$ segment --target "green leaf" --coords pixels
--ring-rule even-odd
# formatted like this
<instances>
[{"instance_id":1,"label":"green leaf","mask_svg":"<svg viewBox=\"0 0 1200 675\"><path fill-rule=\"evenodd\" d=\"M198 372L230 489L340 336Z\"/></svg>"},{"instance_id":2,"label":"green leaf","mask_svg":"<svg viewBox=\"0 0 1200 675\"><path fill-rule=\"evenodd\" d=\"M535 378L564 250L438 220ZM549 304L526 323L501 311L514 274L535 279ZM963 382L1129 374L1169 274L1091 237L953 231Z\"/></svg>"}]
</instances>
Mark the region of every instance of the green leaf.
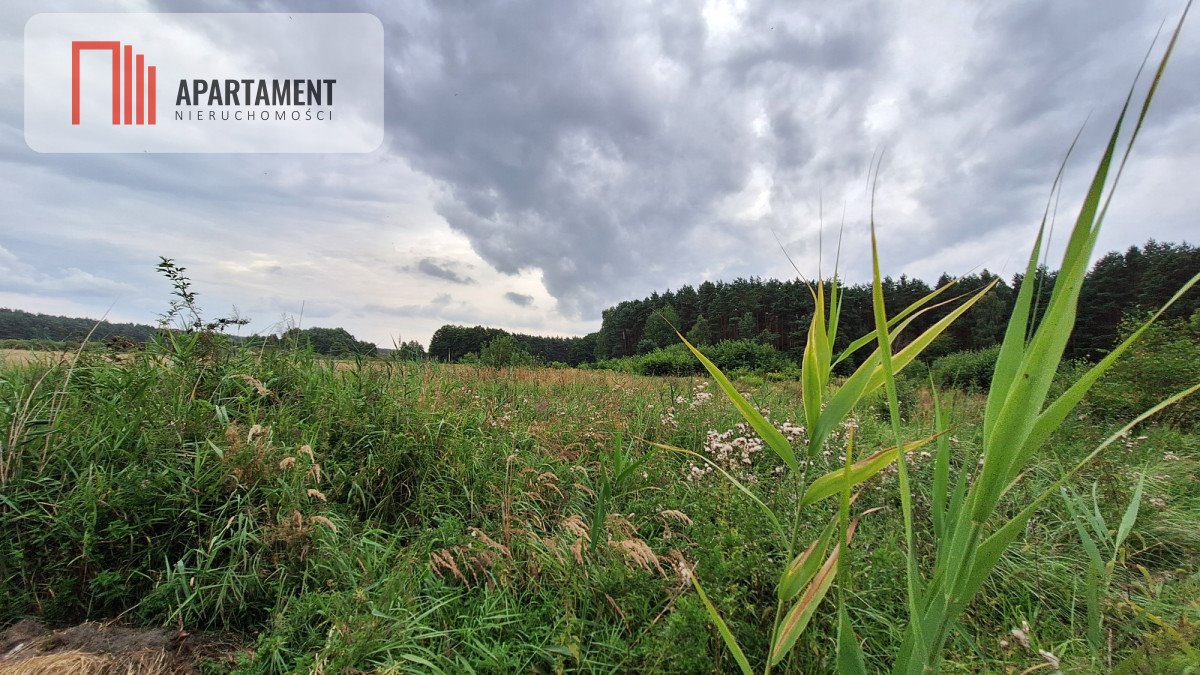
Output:
<instances>
[{"instance_id":1,"label":"green leaf","mask_svg":"<svg viewBox=\"0 0 1200 675\"><path fill-rule=\"evenodd\" d=\"M719 368L690 343L682 334L677 333L682 341L714 378L722 390L750 425L775 453L794 471L799 469L798 463L790 444L785 437L752 406L745 400Z\"/></svg>"},{"instance_id":2,"label":"green leaf","mask_svg":"<svg viewBox=\"0 0 1200 675\"><path fill-rule=\"evenodd\" d=\"M1072 492L1068 488L1064 487L1061 492L1064 501L1079 536L1084 549L1091 560L1092 564L1098 567L1103 567L1103 559L1096 542L1084 526L1085 515L1079 497Z\"/></svg>"},{"instance_id":3,"label":"green leaf","mask_svg":"<svg viewBox=\"0 0 1200 675\"><path fill-rule=\"evenodd\" d=\"M948 289L959 283L960 279L955 279L942 286L914 302L888 320L889 329L893 328L898 323ZM859 349L876 340L876 334L873 330L854 341L834 360L833 365L839 363Z\"/></svg>"},{"instance_id":4,"label":"green leaf","mask_svg":"<svg viewBox=\"0 0 1200 675\"><path fill-rule=\"evenodd\" d=\"M692 584L726 644L740 668L743 675L753 675L753 671L744 653L733 634L703 590L695 574L691 573L689 577Z\"/></svg>"},{"instance_id":5,"label":"green leaf","mask_svg":"<svg viewBox=\"0 0 1200 675\"><path fill-rule=\"evenodd\" d=\"M941 406L940 397L930 377L930 385L934 407L934 415L935 433L939 434L936 445L936 450L931 497L931 513L935 536L936 540L942 540L946 534L944 520L949 487L949 469L950 453L949 440L946 434L948 429L945 414Z\"/></svg>"},{"instance_id":6,"label":"green leaf","mask_svg":"<svg viewBox=\"0 0 1200 675\"><path fill-rule=\"evenodd\" d=\"M865 657L858 640L854 633L852 625L845 607L841 606L838 611L837 660L837 672L842 675L866 675Z\"/></svg>"},{"instance_id":7,"label":"green leaf","mask_svg":"<svg viewBox=\"0 0 1200 675\"><path fill-rule=\"evenodd\" d=\"M1118 530L1114 542L1114 554L1121 546L1130 533L1136 521L1139 509L1145 481L1145 474L1143 473L1139 478L1138 482L1135 487L1134 493L1118 527Z\"/></svg>"},{"instance_id":8,"label":"green leaf","mask_svg":"<svg viewBox=\"0 0 1200 675\"><path fill-rule=\"evenodd\" d=\"M769 661L772 666L778 664L794 646L799 637L803 632L816 609L827 593L836 575L836 564L841 551L841 544L833 551L805 591L787 614L779 626L772 644Z\"/></svg>"},{"instance_id":9,"label":"green leaf","mask_svg":"<svg viewBox=\"0 0 1200 675\"><path fill-rule=\"evenodd\" d=\"M836 515L823 529L821 535L815 540L790 563L784 571L777 586L777 596L779 600L785 602L794 598L814 577L821 565L821 561L825 558L831 539L838 526L839 520Z\"/></svg>"},{"instance_id":10,"label":"green leaf","mask_svg":"<svg viewBox=\"0 0 1200 675\"><path fill-rule=\"evenodd\" d=\"M899 454L896 447L883 449L851 466L848 476L845 469L834 470L816 479L809 485L801 499L801 506L805 507L837 493L845 488L857 485L877 474L897 459ZM935 435L904 444L904 453L910 453L936 440L939 436Z\"/></svg>"}]
</instances>

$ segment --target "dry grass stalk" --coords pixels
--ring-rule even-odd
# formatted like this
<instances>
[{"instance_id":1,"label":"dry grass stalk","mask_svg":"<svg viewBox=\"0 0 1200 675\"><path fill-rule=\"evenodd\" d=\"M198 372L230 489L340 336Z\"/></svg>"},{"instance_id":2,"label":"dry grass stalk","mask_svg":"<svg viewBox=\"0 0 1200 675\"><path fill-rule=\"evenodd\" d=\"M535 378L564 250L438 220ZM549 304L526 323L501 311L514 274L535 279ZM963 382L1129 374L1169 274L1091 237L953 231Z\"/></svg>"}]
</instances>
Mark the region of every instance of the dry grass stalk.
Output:
<instances>
[{"instance_id":1,"label":"dry grass stalk","mask_svg":"<svg viewBox=\"0 0 1200 675\"><path fill-rule=\"evenodd\" d=\"M588 526L578 514L573 514L560 523L560 527L566 530L580 539L586 539L590 542L590 538Z\"/></svg>"},{"instance_id":2,"label":"dry grass stalk","mask_svg":"<svg viewBox=\"0 0 1200 675\"><path fill-rule=\"evenodd\" d=\"M469 534L491 548L499 552L505 557L511 557L511 551L508 547L490 538L487 534L475 527L472 527L467 530Z\"/></svg>"},{"instance_id":3,"label":"dry grass stalk","mask_svg":"<svg viewBox=\"0 0 1200 675\"><path fill-rule=\"evenodd\" d=\"M274 393L266 387L264 383L257 379L247 374L239 374L235 376L253 386L259 395L265 397L270 398L274 398Z\"/></svg>"},{"instance_id":4,"label":"dry grass stalk","mask_svg":"<svg viewBox=\"0 0 1200 675\"><path fill-rule=\"evenodd\" d=\"M317 515L317 516L310 516L310 522L319 524L324 526L331 530L332 532L337 533L338 529L331 520L324 516Z\"/></svg>"},{"instance_id":5,"label":"dry grass stalk","mask_svg":"<svg viewBox=\"0 0 1200 675\"><path fill-rule=\"evenodd\" d=\"M659 516L664 522L668 522L671 520L675 520L686 525L691 525L693 522L691 518L685 513L681 511L668 509L660 512Z\"/></svg>"},{"instance_id":6,"label":"dry grass stalk","mask_svg":"<svg viewBox=\"0 0 1200 675\"><path fill-rule=\"evenodd\" d=\"M470 583L458 567L453 555L448 548L432 552L430 561L431 571L440 578L444 578L443 571L450 573L462 583L469 587Z\"/></svg>"},{"instance_id":7,"label":"dry grass stalk","mask_svg":"<svg viewBox=\"0 0 1200 675\"><path fill-rule=\"evenodd\" d=\"M23 658L16 654L16 660L10 660L7 656L0 660L0 675L148 675L164 675L180 672L173 659L164 651L157 648L117 654L93 653L77 650L35 655Z\"/></svg>"},{"instance_id":8,"label":"dry grass stalk","mask_svg":"<svg viewBox=\"0 0 1200 675\"><path fill-rule=\"evenodd\" d=\"M609 514L605 519L606 528L610 531L618 534L626 538L636 538L636 528L633 524L627 517L620 514Z\"/></svg>"},{"instance_id":9,"label":"dry grass stalk","mask_svg":"<svg viewBox=\"0 0 1200 675\"><path fill-rule=\"evenodd\" d=\"M630 539L610 541L609 545L621 552L628 560L648 572L656 571L666 577L666 573L660 562L658 557L648 545L641 539L632 538Z\"/></svg>"}]
</instances>

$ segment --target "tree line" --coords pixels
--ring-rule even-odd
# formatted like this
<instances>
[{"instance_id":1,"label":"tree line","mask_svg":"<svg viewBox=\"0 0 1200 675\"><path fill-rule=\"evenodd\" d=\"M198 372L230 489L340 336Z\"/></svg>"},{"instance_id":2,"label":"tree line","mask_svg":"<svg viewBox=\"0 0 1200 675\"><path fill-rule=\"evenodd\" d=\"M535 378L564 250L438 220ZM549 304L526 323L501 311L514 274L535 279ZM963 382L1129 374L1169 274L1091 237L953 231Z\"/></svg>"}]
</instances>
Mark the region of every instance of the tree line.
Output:
<instances>
[{"instance_id":1,"label":"tree line","mask_svg":"<svg viewBox=\"0 0 1200 675\"><path fill-rule=\"evenodd\" d=\"M145 342L155 335L157 329L148 325L129 323L118 323L82 318L75 318L36 313L15 309L0 308L0 339L17 340L31 340L57 342L82 342L90 334L93 341L105 341L114 337L121 337L137 342Z\"/></svg>"},{"instance_id":2,"label":"tree line","mask_svg":"<svg viewBox=\"0 0 1200 675\"><path fill-rule=\"evenodd\" d=\"M725 282L707 282L620 303L603 311L601 329L595 336L597 359L630 357L677 343L672 324L696 344L709 345L728 340L751 340L771 346L794 359L800 356L813 310L809 288L801 281L764 280L756 277ZM1200 247L1149 240L1143 247L1133 246L1123 253L1111 252L1099 259L1086 277L1080 297L1077 328L1068 347L1067 357L1096 359L1115 345L1123 318L1132 312L1148 311L1163 305L1184 282L1200 271ZM1007 282L986 270L963 277L951 292L954 296L971 293L994 281L996 288L947 330L926 356L985 349L1001 342L1023 275L1019 273ZM874 329L869 283L844 286L838 348ZM883 290L889 313L896 312L954 279L945 273L933 284L905 276L883 279ZM953 310L953 302L920 315L908 334L918 334ZM1200 294L1192 293L1172 307L1167 318L1187 318L1200 307ZM1039 307L1045 308L1057 273L1043 267L1038 270Z\"/></svg>"},{"instance_id":3,"label":"tree line","mask_svg":"<svg viewBox=\"0 0 1200 675\"><path fill-rule=\"evenodd\" d=\"M512 339L516 346L536 360L545 363L561 363L573 366L596 361L595 333L582 337L563 337L541 336L509 332L502 329L480 326L443 325L431 337L428 352L430 358L448 362L458 362L471 355L483 354L484 348L498 338L506 337Z\"/></svg>"},{"instance_id":4,"label":"tree line","mask_svg":"<svg viewBox=\"0 0 1200 675\"><path fill-rule=\"evenodd\" d=\"M601 330L583 337L549 337L518 334L483 326L444 325L432 336L429 357L454 362L469 354L479 354L487 342L508 334L537 360L573 365L643 355L677 343L676 328L699 346L746 340L769 346L794 361L802 352L813 306L809 288L803 281L750 278L689 285L618 304L603 311ZM1186 280L1200 271L1200 247L1149 240L1145 245L1108 253L1095 263L1085 279L1080 297L1076 330L1067 348L1067 358L1097 359L1116 344L1123 318L1132 313L1149 311L1163 305ZM995 281L995 288L943 334L924 354L930 358L956 352L984 350L1001 342L1023 273L1006 280L986 270L963 277L944 299L969 294ZM838 348L874 329L869 283L844 286ZM905 276L882 280L888 312L896 312L954 279L945 273L933 283ZM908 334L917 335L954 309L952 302L934 308L915 319ZM1058 273L1044 267L1037 269L1038 307L1045 309ZM1173 306L1165 318L1187 318L1200 308L1200 294L1192 293ZM849 358L844 367L857 365Z\"/></svg>"},{"instance_id":5,"label":"tree line","mask_svg":"<svg viewBox=\"0 0 1200 675\"><path fill-rule=\"evenodd\" d=\"M484 326L444 325L433 334L427 352L418 341L409 341L396 346L401 358L459 362L469 355L479 356L490 342L502 336L511 337L513 345L536 361L574 366L647 354L678 343L676 328L695 344L708 346L730 341L749 341L769 347L796 361L802 352L813 305L809 289L803 281L751 278L689 285L618 304L603 311L600 331L579 338L521 334ZM1158 308L1200 268L1200 247L1149 240L1145 245L1106 254L1095 263L1085 279L1080 296L1077 327L1067 347L1066 357L1096 359L1116 344L1125 316ZM943 334L924 354L930 358L956 352L984 350L1001 342L1022 276L1018 274L1006 281L986 270L961 278L946 299L973 292L994 281L995 288ZM92 340L103 341L117 337L140 343L153 338L159 327L58 316L0 308L0 339L80 342L94 329ZM357 339L343 328L292 328L279 335L248 340L273 347L297 346L330 356L374 355L390 351ZM874 329L869 283L843 286L838 349ZM945 273L933 284L905 276L883 279L885 302L893 313L954 279ZM948 302L917 317L907 334L916 335L946 315L955 305ZM1173 306L1165 318L1188 318L1200 308L1200 294L1191 293ZM1038 268L1039 307L1046 307L1057 272ZM856 366L852 357L844 367Z\"/></svg>"}]
</instances>

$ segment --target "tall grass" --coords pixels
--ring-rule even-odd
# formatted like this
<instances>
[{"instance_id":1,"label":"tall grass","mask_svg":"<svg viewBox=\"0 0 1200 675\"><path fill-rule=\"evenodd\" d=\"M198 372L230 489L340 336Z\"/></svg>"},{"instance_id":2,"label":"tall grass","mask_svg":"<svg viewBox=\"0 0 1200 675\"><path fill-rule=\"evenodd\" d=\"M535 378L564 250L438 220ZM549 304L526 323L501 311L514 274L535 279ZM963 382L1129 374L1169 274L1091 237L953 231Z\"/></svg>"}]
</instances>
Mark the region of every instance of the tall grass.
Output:
<instances>
[{"instance_id":1,"label":"tall grass","mask_svg":"<svg viewBox=\"0 0 1200 675\"><path fill-rule=\"evenodd\" d=\"M1021 480L1030 461L1104 373L1170 305L1200 280L1200 274L1188 281L1167 304L1057 398L1046 402L1074 323L1080 289L1109 204L1187 16L1185 9L1153 76L1121 156L1115 167L1122 129L1134 97L1131 89L1098 165L1069 238L1051 297L1039 323L1033 326L1036 271L1046 236L1047 217L1042 220L994 368L983 421L982 461L976 476L961 474L950 488L948 444L938 437L947 432L940 408L938 434L906 443L901 426L895 375L992 287L980 291L902 349L896 350L894 338L944 287L892 317L886 315L873 213L871 235L875 331L851 344L850 352L874 340L878 347L851 376L829 394L839 308L837 275L832 278L827 307L824 280L813 285L814 313L802 361L803 406L807 423L809 459L866 395L881 387L886 391L893 446L853 464L851 441L845 445L845 467L807 484L804 463L775 427L744 399L715 365L681 337L745 418L794 473L796 487L795 516L788 526L747 487L725 475L760 506L777 529L790 563L780 574L778 600L765 674L787 657L841 570L857 521L849 519L850 488L896 462L905 554L907 627L892 670L897 673L938 673L947 641L960 617L1036 510L1080 469L1121 436L1111 436L1010 518L998 507ZM918 562L913 486L906 457L909 451L939 440L932 485L933 565ZM865 663L843 594L839 592L837 662L840 672L865 672ZM837 515L812 543L801 551L801 510L834 493L841 496ZM750 661L694 577L694 585L743 673L752 673ZM1200 388L1199 383L1173 395L1136 418L1122 432ZM1090 618L1089 636L1095 643L1100 619ZM1132 525L1134 510L1118 535L1119 541ZM1061 167L1052 194L1063 176Z\"/></svg>"}]
</instances>

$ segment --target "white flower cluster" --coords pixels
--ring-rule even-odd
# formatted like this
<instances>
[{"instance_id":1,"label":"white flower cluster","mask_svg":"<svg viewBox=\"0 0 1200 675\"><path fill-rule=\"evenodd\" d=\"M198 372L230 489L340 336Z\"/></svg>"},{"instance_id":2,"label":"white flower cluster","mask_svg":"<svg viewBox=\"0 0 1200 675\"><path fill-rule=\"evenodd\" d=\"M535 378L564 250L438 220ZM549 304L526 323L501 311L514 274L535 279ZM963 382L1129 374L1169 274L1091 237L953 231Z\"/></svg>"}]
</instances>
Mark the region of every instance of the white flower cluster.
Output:
<instances>
[{"instance_id":1,"label":"white flower cluster","mask_svg":"<svg viewBox=\"0 0 1200 675\"><path fill-rule=\"evenodd\" d=\"M701 381L694 386L690 397L679 395L674 399L675 405L685 406L689 409L693 410L712 402L713 394L707 390L708 381ZM676 408L674 405L668 407L660 417L660 424L666 427L678 428L678 423L675 417Z\"/></svg>"},{"instance_id":2,"label":"white flower cluster","mask_svg":"<svg viewBox=\"0 0 1200 675\"><path fill-rule=\"evenodd\" d=\"M773 453L762 453L766 445L746 422L740 422L727 431L708 430L702 451L716 465L743 481L753 483L758 479L752 471L761 457L776 459ZM774 425L795 449L805 448L808 442L807 430L804 426L787 421ZM843 443L851 428L857 428L857 422L851 418L832 432L824 447L831 448L837 443ZM692 463L685 472L685 478L690 481L697 481L714 472L712 464L699 465ZM786 466L776 465L771 468L774 475L784 475ZM832 449L824 451L827 457L833 454ZM770 412L763 409L764 417Z\"/></svg>"},{"instance_id":3,"label":"white flower cluster","mask_svg":"<svg viewBox=\"0 0 1200 675\"><path fill-rule=\"evenodd\" d=\"M713 394L707 390L708 385L708 381L701 381L694 386L690 398L680 395L675 398L675 405L686 405L690 409L695 409L711 402Z\"/></svg>"}]
</instances>

